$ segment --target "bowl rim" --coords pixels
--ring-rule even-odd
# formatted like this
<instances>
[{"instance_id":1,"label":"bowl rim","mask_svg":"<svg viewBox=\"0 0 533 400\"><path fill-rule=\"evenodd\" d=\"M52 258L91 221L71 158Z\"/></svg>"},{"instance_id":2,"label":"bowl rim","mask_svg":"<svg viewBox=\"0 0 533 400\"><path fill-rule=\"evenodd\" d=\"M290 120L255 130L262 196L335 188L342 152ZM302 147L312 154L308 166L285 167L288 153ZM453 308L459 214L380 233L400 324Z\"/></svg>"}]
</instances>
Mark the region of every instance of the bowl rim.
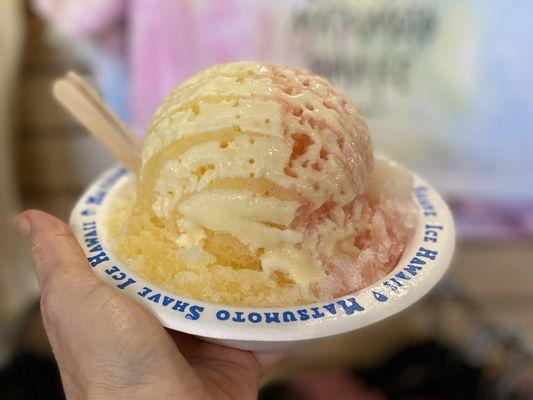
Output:
<instances>
[{"instance_id":1,"label":"bowl rim","mask_svg":"<svg viewBox=\"0 0 533 400\"><path fill-rule=\"evenodd\" d=\"M143 278L123 264L114 253L107 240L103 222L113 200L125 186L134 182L134 175L119 164L107 169L92 182L74 206L70 218L70 225L94 272L107 284L122 292L150 311L167 328L212 339L262 342L285 342L306 340L330 336L358 329L379 321L401 311L416 302L432 289L444 275L450 264L455 246L455 228L451 212L441 196L419 176L411 172L414 179L413 197L418 207L418 220L413 236L395 268L384 278L358 291L334 299L299 306L263 307L228 306L196 300L170 292Z\"/></svg>"}]
</instances>

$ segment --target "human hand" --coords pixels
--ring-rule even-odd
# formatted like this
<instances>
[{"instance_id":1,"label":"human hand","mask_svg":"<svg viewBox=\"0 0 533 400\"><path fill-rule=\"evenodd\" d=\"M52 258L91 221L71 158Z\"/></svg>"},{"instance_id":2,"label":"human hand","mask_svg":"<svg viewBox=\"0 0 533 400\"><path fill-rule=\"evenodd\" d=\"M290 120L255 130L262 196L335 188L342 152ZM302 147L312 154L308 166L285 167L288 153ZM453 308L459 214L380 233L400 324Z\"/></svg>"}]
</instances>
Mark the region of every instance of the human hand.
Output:
<instances>
[{"instance_id":1,"label":"human hand","mask_svg":"<svg viewBox=\"0 0 533 400\"><path fill-rule=\"evenodd\" d=\"M63 222L43 212L31 210L22 213L15 224L19 232L30 241L33 261L41 291L41 310L45 328L58 364L67 399L144 399L148 398L167 399L257 399L259 380L262 372L280 358L278 354L246 352L204 342L191 336L172 331L166 331L150 313L134 302L100 281L90 269L83 252L69 228Z\"/></svg>"}]
</instances>

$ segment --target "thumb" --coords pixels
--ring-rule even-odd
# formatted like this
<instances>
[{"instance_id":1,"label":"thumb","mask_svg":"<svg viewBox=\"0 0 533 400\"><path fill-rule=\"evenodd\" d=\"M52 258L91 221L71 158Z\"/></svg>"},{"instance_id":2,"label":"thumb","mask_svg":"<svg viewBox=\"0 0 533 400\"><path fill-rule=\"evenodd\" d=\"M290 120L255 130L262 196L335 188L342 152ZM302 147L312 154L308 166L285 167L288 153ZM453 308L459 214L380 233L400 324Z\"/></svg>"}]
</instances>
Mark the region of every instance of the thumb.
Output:
<instances>
[{"instance_id":1,"label":"thumb","mask_svg":"<svg viewBox=\"0 0 533 400\"><path fill-rule=\"evenodd\" d=\"M30 241L33 263L41 291L41 312L45 328L53 351L56 357L67 397L78 397L80 384L75 384L69 377L73 375L72 371L86 370L81 363L88 356L81 353L88 347L84 335L90 334L90 327L80 315L94 300L91 294L102 290L103 284L89 269L86 257L69 228L60 220L41 211L30 210L21 214L15 224L20 234Z\"/></svg>"},{"instance_id":2,"label":"thumb","mask_svg":"<svg viewBox=\"0 0 533 400\"><path fill-rule=\"evenodd\" d=\"M28 210L20 215L15 224L20 234L30 240L33 263L41 290L42 295L48 293L58 281L65 282L66 279L72 278L71 284L79 284L82 280L89 285L101 284L98 278L91 272L87 262L86 257L68 226L60 220L46 213L36 210Z\"/></svg>"},{"instance_id":3,"label":"thumb","mask_svg":"<svg viewBox=\"0 0 533 400\"><path fill-rule=\"evenodd\" d=\"M49 214L35 210L30 210L21 214L15 224L19 232L30 241L31 253L41 293L41 311L45 328L48 334L53 350L57 350L55 344L60 332L73 330L71 324L79 318L78 314L92 298L91 294L105 291L104 285L90 269L86 257L73 234L66 224Z\"/></svg>"}]
</instances>

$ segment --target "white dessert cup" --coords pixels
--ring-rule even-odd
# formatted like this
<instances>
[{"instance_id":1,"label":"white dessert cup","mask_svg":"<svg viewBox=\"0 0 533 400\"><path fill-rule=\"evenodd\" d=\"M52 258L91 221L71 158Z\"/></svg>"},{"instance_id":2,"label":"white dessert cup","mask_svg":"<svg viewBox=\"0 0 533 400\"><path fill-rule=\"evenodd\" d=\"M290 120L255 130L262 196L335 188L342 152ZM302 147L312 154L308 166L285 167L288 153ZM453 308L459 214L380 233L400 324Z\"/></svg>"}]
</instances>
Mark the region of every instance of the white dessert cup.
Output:
<instances>
[{"instance_id":1,"label":"white dessert cup","mask_svg":"<svg viewBox=\"0 0 533 400\"><path fill-rule=\"evenodd\" d=\"M88 258L94 272L106 283L142 305L156 316L165 327L198 336L205 340L236 348L257 351L280 350L301 342L339 334L358 329L381 320L399 312L417 301L436 285L446 272L453 254L455 243L455 231L452 216L448 207L439 194L421 178L414 175L413 196L418 207L418 221L414 235L395 268L383 279L361 290L335 299L302 306L270 307L246 307L226 306L192 299L168 291L144 279L117 258L112 249L105 230L105 222L113 202L129 186L134 185L134 176L122 167L116 166L107 170L95 180L79 200L71 214L70 225Z\"/></svg>"}]
</instances>

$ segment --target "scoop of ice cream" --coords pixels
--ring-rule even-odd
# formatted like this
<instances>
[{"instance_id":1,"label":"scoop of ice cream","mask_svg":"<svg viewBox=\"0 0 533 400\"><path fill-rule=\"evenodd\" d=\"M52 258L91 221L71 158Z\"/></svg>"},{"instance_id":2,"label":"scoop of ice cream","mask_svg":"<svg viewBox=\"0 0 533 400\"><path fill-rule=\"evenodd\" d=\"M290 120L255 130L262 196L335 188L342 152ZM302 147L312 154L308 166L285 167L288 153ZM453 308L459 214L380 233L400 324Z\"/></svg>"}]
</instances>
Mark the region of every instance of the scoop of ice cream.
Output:
<instances>
[{"instance_id":1,"label":"scoop of ice cream","mask_svg":"<svg viewBox=\"0 0 533 400\"><path fill-rule=\"evenodd\" d=\"M383 273L390 263L389 254L382 254L373 267L359 267L355 261L370 241L361 238L376 238L370 234L375 201L364 198L373 168L372 146L366 126L353 105L326 80L306 70L253 62L241 62L215 66L193 76L175 89L158 109L147 131L138 182L136 202L128 217L129 228L122 229L122 237L130 237L119 245L117 251L156 281L208 300L255 305L272 305L302 301L337 294L342 290L355 288ZM140 236L144 237L144 244L135 244ZM384 224L382 235L389 235ZM161 254L148 256L158 249Z\"/></svg>"},{"instance_id":2,"label":"scoop of ice cream","mask_svg":"<svg viewBox=\"0 0 533 400\"><path fill-rule=\"evenodd\" d=\"M145 198L159 218L175 221L180 231L178 242L183 247L201 246L218 260L226 258L225 252L230 242L236 243L239 251L232 251L233 263L245 268L250 266L240 263L241 259L268 270L281 272L297 283L308 283L324 276L319 254L321 250L332 251L333 243L326 249L317 248L323 235L330 241L340 236L353 236L354 230L343 230L326 220L318 221L312 228L308 224L310 217L326 206L331 213L344 213L343 208L363 192L372 166L372 149L366 127L352 104L325 80L307 71L249 62L242 62L216 66L194 76L175 89L158 110L149 128L143 153L139 195Z\"/></svg>"}]
</instances>

